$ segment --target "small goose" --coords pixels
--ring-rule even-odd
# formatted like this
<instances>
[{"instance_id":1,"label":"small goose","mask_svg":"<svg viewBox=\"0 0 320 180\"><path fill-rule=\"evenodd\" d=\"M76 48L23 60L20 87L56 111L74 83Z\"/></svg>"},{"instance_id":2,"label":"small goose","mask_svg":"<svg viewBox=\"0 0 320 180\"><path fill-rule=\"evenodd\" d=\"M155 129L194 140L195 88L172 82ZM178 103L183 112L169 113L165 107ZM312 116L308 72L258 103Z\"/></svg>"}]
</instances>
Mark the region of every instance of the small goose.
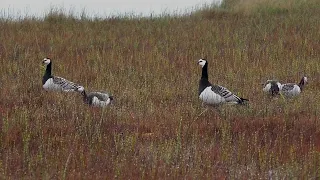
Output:
<instances>
[{"instance_id":1,"label":"small goose","mask_svg":"<svg viewBox=\"0 0 320 180\"><path fill-rule=\"evenodd\" d=\"M300 84L290 83L282 84L280 89L280 93L286 97L291 97L298 96L300 94L304 87L307 83L307 77L302 77L302 78L299 83Z\"/></svg>"},{"instance_id":2,"label":"small goose","mask_svg":"<svg viewBox=\"0 0 320 180\"><path fill-rule=\"evenodd\" d=\"M245 102L250 100L246 99L237 96L224 87L223 87L219 85L212 85L208 80L208 74L207 70L208 66L208 62L204 59L199 59L198 63L202 68L202 74L201 78L199 82L199 97L203 102L203 104L212 105L217 105L226 103L229 104L244 104Z\"/></svg>"},{"instance_id":3,"label":"small goose","mask_svg":"<svg viewBox=\"0 0 320 180\"><path fill-rule=\"evenodd\" d=\"M267 80L266 83L262 84L264 85L263 91L271 95L272 96L274 96L279 95L281 86L281 82L280 84L279 81L275 80Z\"/></svg>"},{"instance_id":4,"label":"small goose","mask_svg":"<svg viewBox=\"0 0 320 180\"><path fill-rule=\"evenodd\" d=\"M91 105L89 106L100 107L104 107L108 106L112 102L114 98L107 93L103 92L92 92L88 93L85 91L83 86L81 86L77 89L78 93L79 91L83 97L84 104L85 103Z\"/></svg>"},{"instance_id":5,"label":"small goose","mask_svg":"<svg viewBox=\"0 0 320 180\"><path fill-rule=\"evenodd\" d=\"M78 89L79 85L60 77L56 76L52 76L52 72L51 74L52 68L52 62L50 58L44 58L43 60L43 64L45 64L46 68L44 75L42 80L43 88L48 91L61 91L68 92L75 91Z\"/></svg>"}]
</instances>

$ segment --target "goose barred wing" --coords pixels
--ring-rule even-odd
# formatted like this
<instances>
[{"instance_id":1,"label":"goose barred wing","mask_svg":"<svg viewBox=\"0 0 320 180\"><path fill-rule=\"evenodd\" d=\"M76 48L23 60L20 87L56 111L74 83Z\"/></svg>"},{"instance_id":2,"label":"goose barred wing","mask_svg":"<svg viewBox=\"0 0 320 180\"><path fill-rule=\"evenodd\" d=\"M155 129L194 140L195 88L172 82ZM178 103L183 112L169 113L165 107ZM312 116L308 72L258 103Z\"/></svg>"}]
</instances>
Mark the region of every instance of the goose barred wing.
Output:
<instances>
[{"instance_id":1,"label":"goose barred wing","mask_svg":"<svg viewBox=\"0 0 320 180\"><path fill-rule=\"evenodd\" d=\"M219 95L224 98L227 102L231 102L236 101L236 102L241 101L241 97L240 99L239 97L235 95L230 91L226 88L218 85L212 85L212 88L211 88L213 92Z\"/></svg>"},{"instance_id":2,"label":"goose barred wing","mask_svg":"<svg viewBox=\"0 0 320 180\"><path fill-rule=\"evenodd\" d=\"M293 84L283 84L281 90L284 91L290 91L294 89L295 84L291 83Z\"/></svg>"},{"instance_id":3,"label":"goose barred wing","mask_svg":"<svg viewBox=\"0 0 320 180\"><path fill-rule=\"evenodd\" d=\"M59 85L62 89L64 91L76 91L78 89L79 85L77 84L67 80L61 77L54 76L53 79L53 83Z\"/></svg>"}]
</instances>

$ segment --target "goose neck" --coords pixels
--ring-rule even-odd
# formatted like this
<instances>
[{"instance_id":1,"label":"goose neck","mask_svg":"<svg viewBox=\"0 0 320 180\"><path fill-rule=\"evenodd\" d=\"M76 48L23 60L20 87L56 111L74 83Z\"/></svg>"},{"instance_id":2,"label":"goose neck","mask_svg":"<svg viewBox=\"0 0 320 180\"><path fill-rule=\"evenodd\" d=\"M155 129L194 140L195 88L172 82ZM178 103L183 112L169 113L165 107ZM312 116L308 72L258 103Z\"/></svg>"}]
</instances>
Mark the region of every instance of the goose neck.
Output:
<instances>
[{"instance_id":1,"label":"goose neck","mask_svg":"<svg viewBox=\"0 0 320 180\"><path fill-rule=\"evenodd\" d=\"M45 84L45 83L48 79L52 77L51 70L52 72L52 63L50 62L46 67L46 68L43 78L42 83Z\"/></svg>"},{"instance_id":2,"label":"goose neck","mask_svg":"<svg viewBox=\"0 0 320 180\"><path fill-rule=\"evenodd\" d=\"M202 74L201 79L208 79L208 69L207 71L208 67L208 64L207 63L203 66L202 70Z\"/></svg>"},{"instance_id":3,"label":"goose neck","mask_svg":"<svg viewBox=\"0 0 320 180\"><path fill-rule=\"evenodd\" d=\"M305 85L305 81L304 78L302 78L298 85L300 87L301 91Z\"/></svg>"}]
</instances>

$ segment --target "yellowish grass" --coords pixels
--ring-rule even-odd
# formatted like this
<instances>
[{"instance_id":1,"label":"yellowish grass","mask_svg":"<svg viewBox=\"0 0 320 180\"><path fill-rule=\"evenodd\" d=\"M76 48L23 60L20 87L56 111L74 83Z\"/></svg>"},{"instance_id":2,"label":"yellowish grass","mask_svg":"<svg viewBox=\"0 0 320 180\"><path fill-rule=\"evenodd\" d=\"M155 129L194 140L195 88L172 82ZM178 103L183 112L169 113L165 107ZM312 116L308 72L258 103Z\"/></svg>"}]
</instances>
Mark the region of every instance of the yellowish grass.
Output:
<instances>
[{"instance_id":1,"label":"yellowish grass","mask_svg":"<svg viewBox=\"0 0 320 180\"><path fill-rule=\"evenodd\" d=\"M262 8L267 8L271 9L275 12L285 12L291 10L300 9L301 5L302 6L308 5L310 9L313 5L319 6L319 2L316 0L290 0L286 1L268 0L226 0L224 3L228 9L229 9L234 12L249 14L255 13L261 9Z\"/></svg>"}]
</instances>

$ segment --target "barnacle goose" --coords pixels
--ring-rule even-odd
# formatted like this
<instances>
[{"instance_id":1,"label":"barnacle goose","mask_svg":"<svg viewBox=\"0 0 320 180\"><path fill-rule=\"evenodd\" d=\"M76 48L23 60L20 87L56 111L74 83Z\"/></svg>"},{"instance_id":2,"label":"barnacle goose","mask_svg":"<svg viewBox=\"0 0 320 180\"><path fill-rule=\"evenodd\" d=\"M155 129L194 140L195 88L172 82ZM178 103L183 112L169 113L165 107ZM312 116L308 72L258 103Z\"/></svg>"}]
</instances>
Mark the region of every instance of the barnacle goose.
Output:
<instances>
[{"instance_id":1,"label":"barnacle goose","mask_svg":"<svg viewBox=\"0 0 320 180\"><path fill-rule=\"evenodd\" d=\"M262 84L264 85L263 90L265 92L271 95L272 96L274 96L279 95L281 86L281 83L279 81L275 80L267 80L266 83Z\"/></svg>"},{"instance_id":2,"label":"barnacle goose","mask_svg":"<svg viewBox=\"0 0 320 180\"><path fill-rule=\"evenodd\" d=\"M247 99L245 99L237 96L231 92L226 88L219 85L212 85L208 80L208 74L207 70L208 66L208 62L204 59L199 59L198 63L202 68L202 74L201 78L199 82L199 89L198 94L199 92L199 97L203 102L204 104L209 105L217 105L226 103L229 104L243 104L247 101L250 101Z\"/></svg>"},{"instance_id":3,"label":"barnacle goose","mask_svg":"<svg viewBox=\"0 0 320 180\"><path fill-rule=\"evenodd\" d=\"M298 96L302 91L304 87L307 83L307 77L302 77L302 78L299 83L300 84L290 83L282 84L280 88L280 92L283 96L287 97L291 97Z\"/></svg>"},{"instance_id":4,"label":"barnacle goose","mask_svg":"<svg viewBox=\"0 0 320 180\"><path fill-rule=\"evenodd\" d=\"M93 92L87 93L84 88L83 86L78 86L80 87L76 90L79 92L80 92L83 97L83 99L84 103L88 104L88 105L96 107L105 107L112 103L113 99L114 99L113 96L112 96L107 93L103 92Z\"/></svg>"},{"instance_id":5,"label":"barnacle goose","mask_svg":"<svg viewBox=\"0 0 320 180\"><path fill-rule=\"evenodd\" d=\"M44 75L42 80L43 88L48 91L61 91L68 92L75 91L78 89L79 85L70 81L67 80L61 77L55 76L53 76L51 72L52 70L52 62L50 58L44 58L43 60L43 64L45 64L46 68Z\"/></svg>"}]
</instances>

